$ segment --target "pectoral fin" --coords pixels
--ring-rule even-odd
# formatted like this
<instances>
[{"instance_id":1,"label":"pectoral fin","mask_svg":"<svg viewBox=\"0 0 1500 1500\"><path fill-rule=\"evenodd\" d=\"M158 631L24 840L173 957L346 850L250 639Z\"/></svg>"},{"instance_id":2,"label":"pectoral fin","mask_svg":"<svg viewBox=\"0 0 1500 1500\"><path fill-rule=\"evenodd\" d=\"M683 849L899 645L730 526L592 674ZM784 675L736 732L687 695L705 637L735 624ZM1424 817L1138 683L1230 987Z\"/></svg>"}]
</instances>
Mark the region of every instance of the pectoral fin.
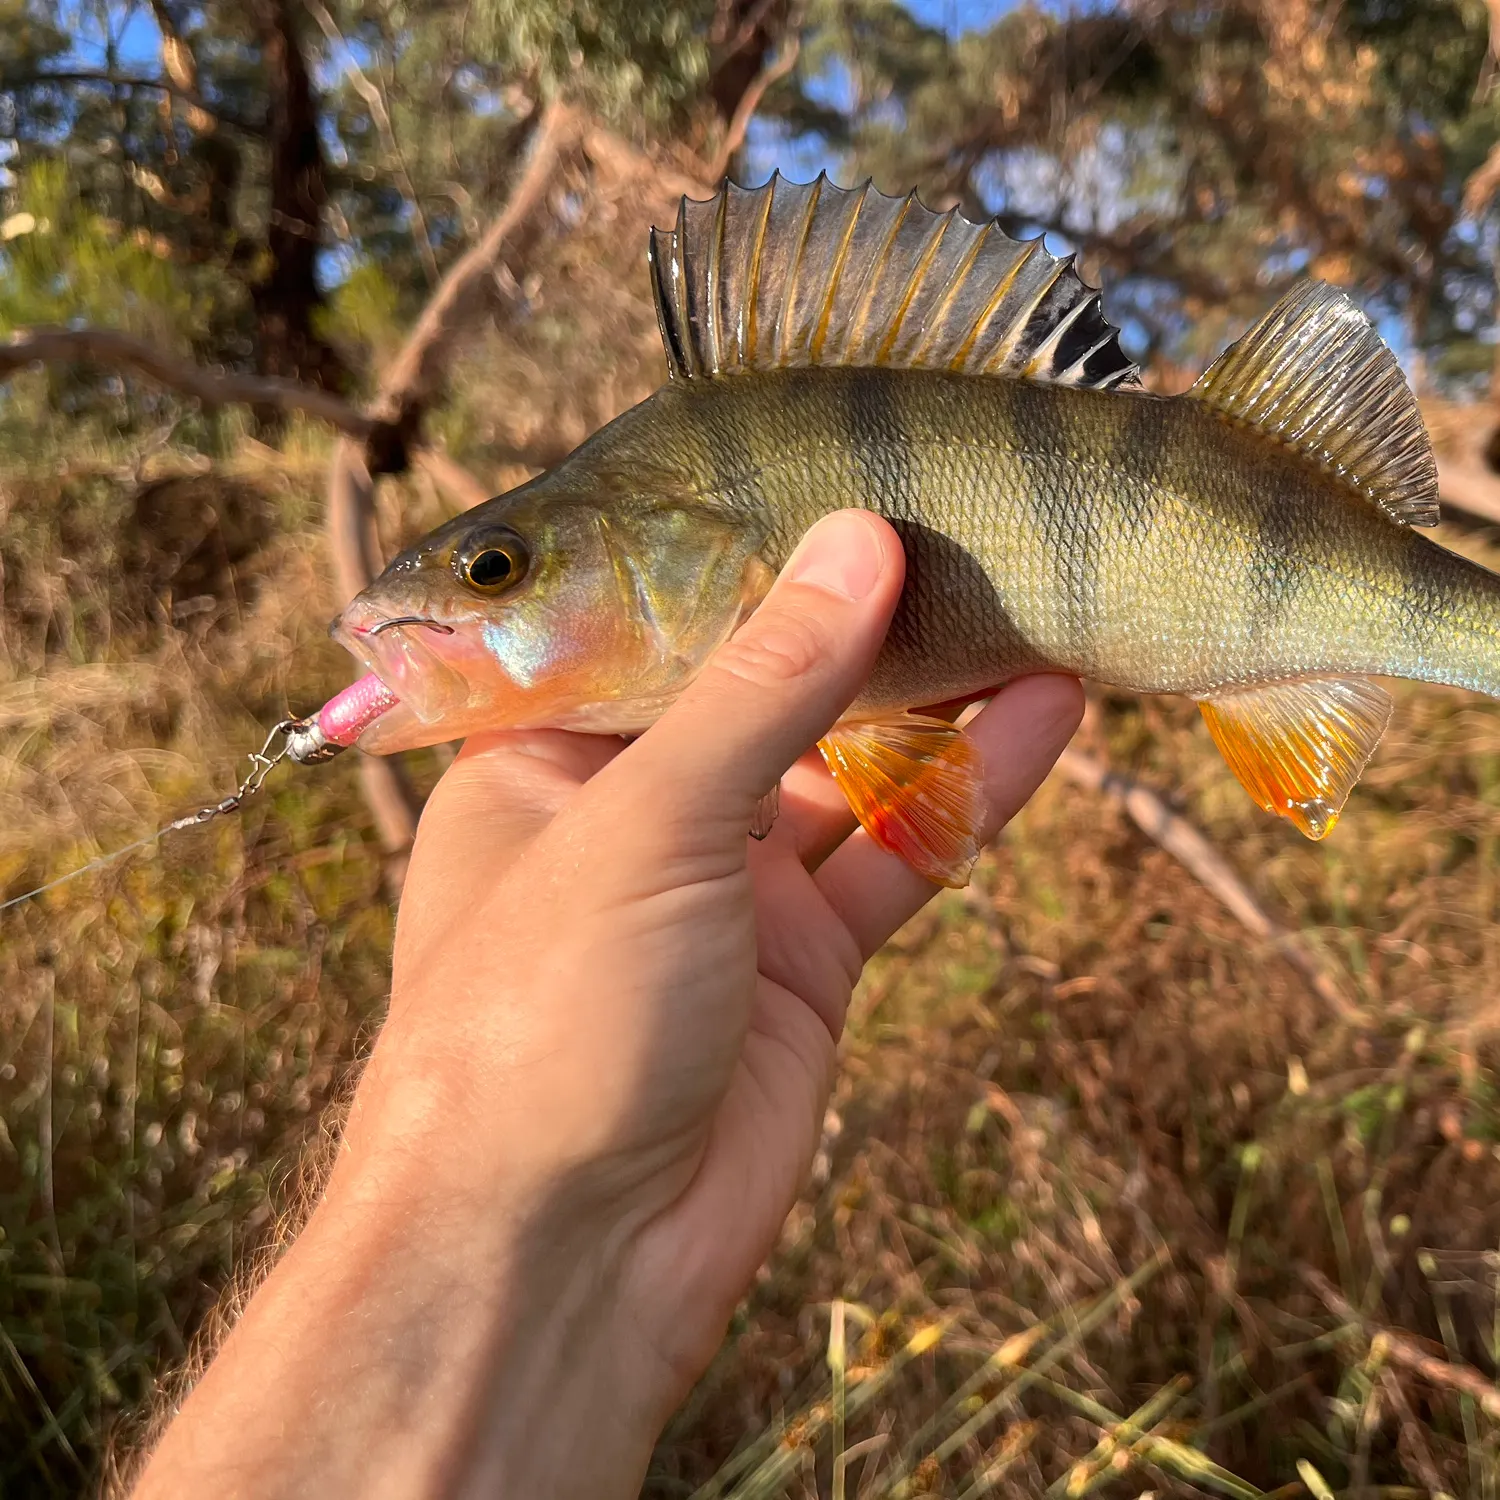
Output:
<instances>
[{"instance_id":1,"label":"pectoral fin","mask_svg":"<svg viewBox=\"0 0 1500 1500\"><path fill-rule=\"evenodd\" d=\"M757 840L763 840L768 837L772 830L779 814L780 782L758 802L749 831L749 836Z\"/></svg>"},{"instance_id":2,"label":"pectoral fin","mask_svg":"<svg viewBox=\"0 0 1500 1500\"><path fill-rule=\"evenodd\" d=\"M1267 810L1289 819L1310 839L1321 839L1331 830L1386 727L1392 711L1392 700L1382 688L1362 678L1307 678L1247 688L1202 701L1199 706L1210 731L1230 767L1254 800Z\"/></svg>"},{"instance_id":3,"label":"pectoral fin","mask_svg":"<svg viewBox=\"0 0 1500 1500\"><path fill-rule=\"evenodd\" d=\"M838 724L819 745L823 758L862 826L880 846L902 858L927 879L949 886L964 886L978 856L984 807L982 761L976 744L951 723L914 714L901 714L885 719Z\"/></svg>"}]
</instances>

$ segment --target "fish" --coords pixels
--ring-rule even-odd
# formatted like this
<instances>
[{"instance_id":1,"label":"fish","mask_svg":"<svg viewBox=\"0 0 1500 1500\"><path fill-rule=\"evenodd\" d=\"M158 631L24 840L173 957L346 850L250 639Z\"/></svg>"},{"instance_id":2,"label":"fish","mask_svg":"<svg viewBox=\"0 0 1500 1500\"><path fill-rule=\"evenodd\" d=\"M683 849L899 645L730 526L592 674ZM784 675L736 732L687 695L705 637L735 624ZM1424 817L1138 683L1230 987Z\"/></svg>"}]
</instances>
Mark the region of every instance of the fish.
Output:
<instances>
[{"instance_id":1,"label":"fish","mask_svg":"<svg viewBox=\"0 0 1500 1500\"><path fill-rule=\"evenodd\" d=\"M1347 294L1314 280L1297 283L1183 395L1151 394L1072 259L918 200L776 176L756 190L727 183L709 200L682 200L674 228L652 230L647 260L669 377L655 393L596 432L552 470L441 525L395 559L339 616L333 633L383 686L382 709L357 735L360 748L383 754L489 729L550 727L623 736L646 731L756 607L802 535L824 514L852 506L879 512L900 534L908 564L903 594L867 685L818 748L869 835L936 883L964 884L979 850L982 763L974 743L940 706L975 701L1023 673L1064 672L1137 693L1185 695L1199 703L1210 735L1253 800L1315 840L1331 831L1390 719L1393 700L1375 678L1407 678L1500 696L1500 579L1420 534L1439 519L1436 463L1417 403L1393 354Z\"/></svg>"}]
</instances>

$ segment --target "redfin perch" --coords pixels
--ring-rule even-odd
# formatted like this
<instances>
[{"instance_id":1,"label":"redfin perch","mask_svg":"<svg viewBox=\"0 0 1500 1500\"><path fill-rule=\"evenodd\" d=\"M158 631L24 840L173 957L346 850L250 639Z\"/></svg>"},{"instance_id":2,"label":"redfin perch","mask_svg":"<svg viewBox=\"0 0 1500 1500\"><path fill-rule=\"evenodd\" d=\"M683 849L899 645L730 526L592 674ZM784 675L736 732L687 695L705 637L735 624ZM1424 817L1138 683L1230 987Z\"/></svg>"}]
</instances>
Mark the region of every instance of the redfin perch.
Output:
<instances>
[{"instance_id":1,"label":"redfin perch","mask_svg":"<svg viewBox=\"0 0 1500 1500\"><path fill-rule=\"evenodd\" d=\"M1371 676L1408 677L1500 694L1500 580L1418 534L1437 519L1435 464L1416 404L1395 360L1363 315L1340 292L1309 281L1293 289L1183 397L1145 394L1092 290L1041 246L907 200L775 178L764 188L682 205L675 231L652 234L650 267L670 378L659 391L592 437L554 470L449 522L399 558L342 615L338 636L401 700L362 733L361 746L385 752L491 727L548 725L623 734L647 727L756 604L803 532L829 510L862 505L891 519L907 546L906 592L868 687L821 746L828 764L869 832L934 880L962 884L976 855L978 755L959 729L913 710L978 695L1017 674L1055 668L1141 692L1191 695L1231 767L1257 802L1319 839L1331 829L1390 717L1390 698Z\"/></svg>"}]
</instances>

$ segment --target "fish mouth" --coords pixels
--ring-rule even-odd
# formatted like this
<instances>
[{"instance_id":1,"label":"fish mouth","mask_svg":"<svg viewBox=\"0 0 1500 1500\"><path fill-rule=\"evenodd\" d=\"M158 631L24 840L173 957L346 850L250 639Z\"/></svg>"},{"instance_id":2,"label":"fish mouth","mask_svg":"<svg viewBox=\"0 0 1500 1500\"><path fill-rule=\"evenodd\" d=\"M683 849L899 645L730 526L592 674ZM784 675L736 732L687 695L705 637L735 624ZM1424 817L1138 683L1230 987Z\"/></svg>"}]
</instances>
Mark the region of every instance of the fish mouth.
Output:
<instances>
[{"instance_id":1,"label":"fish mouth","mask_svg":"<svg viewBox=\"0 0 1500 1500\"><path fill-rule=\"evenodd\" d=\"M334 623L330 634L369 672L374 673L402 705L424 724L433 724L469 701L469 686L463 675L433 648L437 639L456 635L454 627L428 617L414 615L386 616L355 600Z\"/></svg>"}]
</instances>

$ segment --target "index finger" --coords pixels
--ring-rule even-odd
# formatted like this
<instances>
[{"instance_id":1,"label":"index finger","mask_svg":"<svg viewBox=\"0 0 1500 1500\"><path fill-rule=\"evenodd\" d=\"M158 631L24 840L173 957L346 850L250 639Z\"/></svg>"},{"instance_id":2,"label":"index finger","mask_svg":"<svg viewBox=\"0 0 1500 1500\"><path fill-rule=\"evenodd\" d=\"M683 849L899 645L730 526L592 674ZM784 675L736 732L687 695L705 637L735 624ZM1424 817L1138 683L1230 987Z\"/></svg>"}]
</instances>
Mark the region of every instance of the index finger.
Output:
<instances>
[{"instance_id":1,"label":"index finger","mask_svg":"<svg viewBox=\"0 0 1500 1500\"><path fill-rule=\"evenodd\" d=\"M466 879L497 880L578 788L618 755L626 743L619 738L558 730L492 732L470 736L428 799L421 818L409 878L423 876L429 864L464 870Z\"/></svg>"}]
</instances>

